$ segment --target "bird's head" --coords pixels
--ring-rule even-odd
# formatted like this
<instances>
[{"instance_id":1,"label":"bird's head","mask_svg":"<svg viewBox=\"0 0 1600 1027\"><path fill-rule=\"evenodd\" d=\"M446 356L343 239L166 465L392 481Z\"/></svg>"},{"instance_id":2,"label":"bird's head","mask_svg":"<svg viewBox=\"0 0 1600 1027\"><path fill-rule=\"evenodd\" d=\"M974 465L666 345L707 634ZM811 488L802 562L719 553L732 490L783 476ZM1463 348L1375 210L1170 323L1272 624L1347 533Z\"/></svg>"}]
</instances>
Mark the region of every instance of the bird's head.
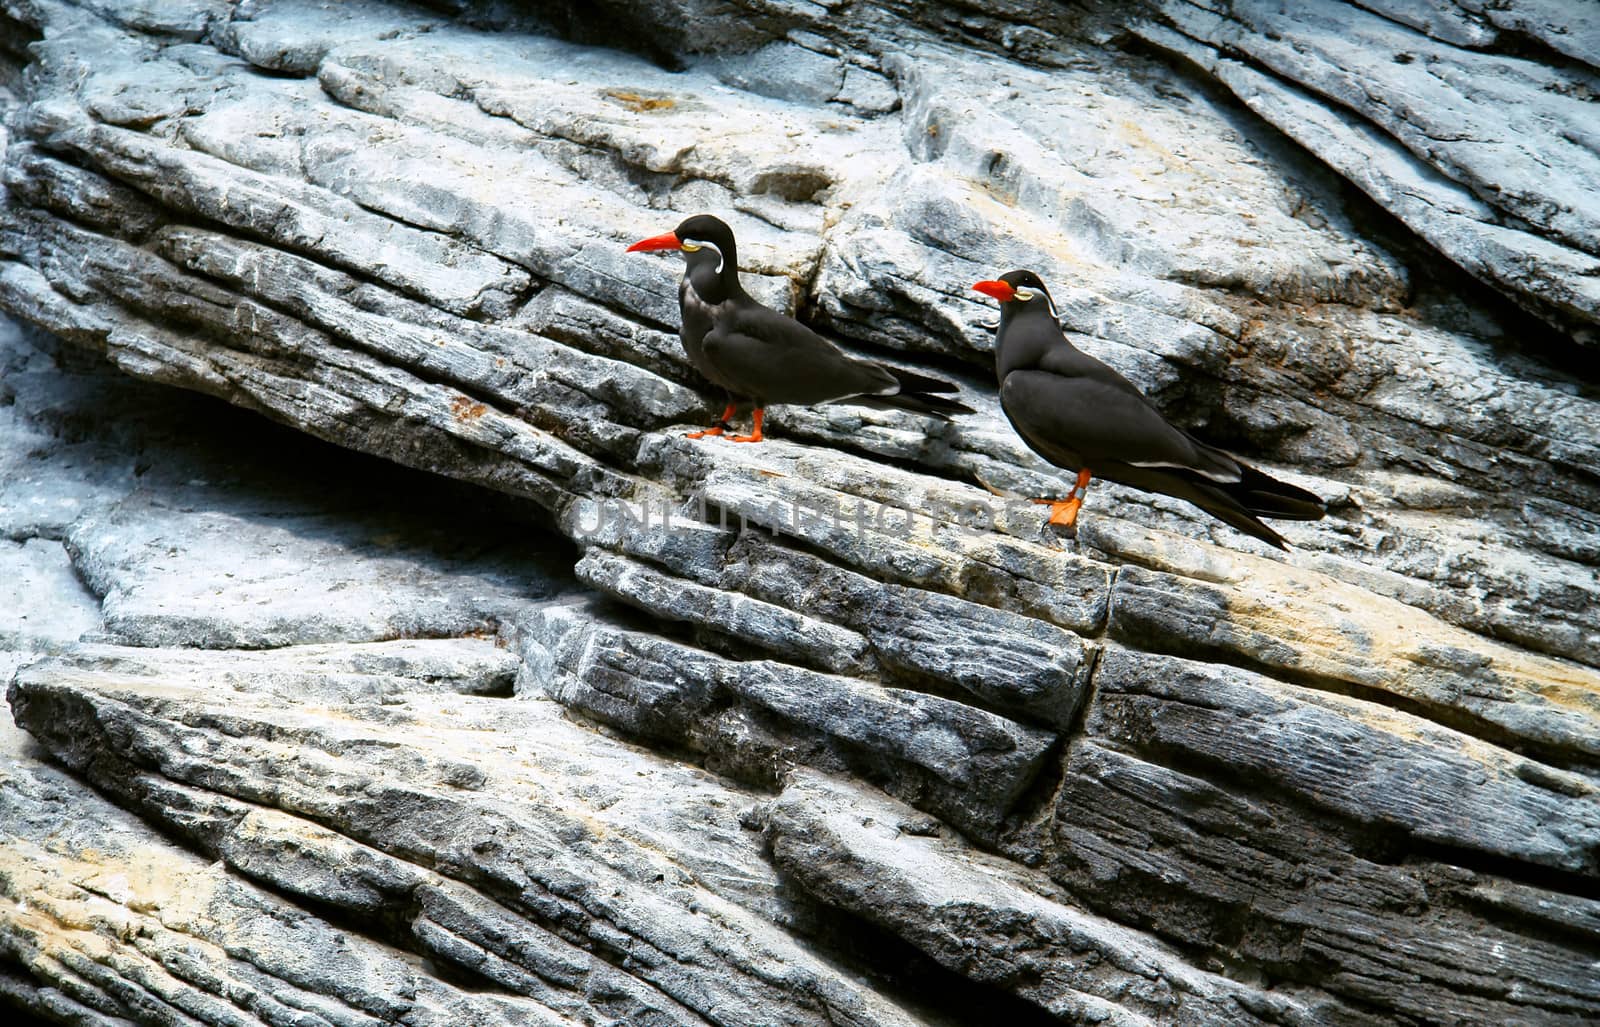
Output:
<instances>
[{"instance_id":1,"label":"bird's head","mask_svg":"<svg viewBox=\"0 0 1600 1027\"><path fill-rule=\"evenodd\" d=\"M1046 310L1052 317L1056 317L1053 302L1043 282L1035 273L1025 270L1013 270L994 280L987 280L976 283L972 288L999 301L1003 317L1025 310Z\"/></svg>"},{"instance_id":2,"label":"bird's head","mask_svg":"<svg viewBox=\"0 0 1600 1027\"><path fill-rule=\"evenodd\" d=\"M685 219L671 232L641 240L629 246L627 252L680 250L691 267L702 261L712 264L716 273L721 274L725 268L736 268L736 252L733 232L725 222L710 214L700 214Z\"/></svg>"}]
</instances>

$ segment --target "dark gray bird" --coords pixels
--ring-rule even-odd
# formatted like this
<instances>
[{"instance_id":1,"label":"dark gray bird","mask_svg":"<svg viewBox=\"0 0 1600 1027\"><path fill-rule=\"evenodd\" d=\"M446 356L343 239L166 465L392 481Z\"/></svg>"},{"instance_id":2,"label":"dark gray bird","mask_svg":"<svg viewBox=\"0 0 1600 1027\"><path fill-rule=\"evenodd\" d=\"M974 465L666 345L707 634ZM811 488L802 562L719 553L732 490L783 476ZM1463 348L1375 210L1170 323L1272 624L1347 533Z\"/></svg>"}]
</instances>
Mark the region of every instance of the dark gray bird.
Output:
<instances>
[{"instance_id":1,"label":"dark gray bird","mask_svg":"<svg viewBox=\"0 0 1600 1027\"><path fill-rule=\"evenodd\" d=\"M740 405L754 405L752 434L728 437L735 442L761 442L765 406L774 403L813 405L845 399L868 406L901 408L944 420L972 409L943 395L957 392L955 384L852 357L801 323L759 303L745 292L739 280L735 238L729 226L712 215L696 215L681 222L674 231L642 240L628 247L628 252L678 250L685 255L685 272L679 288L682 344L692 365L726 394L726 409L713 427L687 436L722 435Z\"/></svg>"},{"instance_id":2,"label":"dark gray bird","mask_svg":"<svg viewBox=\"0 0 1600 1027\"><path fill-rule=\"evenodd\" d=\"M1324 516L1323 500L1310 492L1275 479L1171 425L1135 386L1108 366L1074 348L1061 329L1055 307L1042 281L1034 273L1019 269L972 287L1001 302L1001 317L995 344L995 367L1002 407L1010 422L1030 448L1058 466L1077 473L1077 481L1065 500L1037 500L1051 504L1049 523L1072 530L1091 476L1185 500L1237 529L1284 550L1286 540L1258 519L1316 520Z\"/></svg>"}]
</instances>

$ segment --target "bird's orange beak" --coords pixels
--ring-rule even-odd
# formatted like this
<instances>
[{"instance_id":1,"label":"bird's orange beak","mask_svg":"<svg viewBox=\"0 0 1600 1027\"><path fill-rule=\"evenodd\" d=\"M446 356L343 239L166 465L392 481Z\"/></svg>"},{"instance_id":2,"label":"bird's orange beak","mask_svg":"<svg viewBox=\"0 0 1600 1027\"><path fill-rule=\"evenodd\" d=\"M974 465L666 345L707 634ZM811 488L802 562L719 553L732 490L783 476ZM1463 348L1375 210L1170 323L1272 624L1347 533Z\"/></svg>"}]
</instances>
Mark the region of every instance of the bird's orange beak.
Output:
<instances>
[{"instance_id":1,"label":"bird's orange beak","mask_svg":"<svg viewBox=\"0 0 1600 1027\"><path fill-rule=\"evenodd\" d=\"M972 288L993 298L1003 303L1011 301L1014 297L1015 291L1014 287L1002 280L986 280L975 283Z\"/></svg>"},{"instance_id":2,"label":"bird's orange beak","mask_svg":"<svg viewBox=\"0 0 1600 1027\"><path fill-rule=\"evenodd\" d=\"M661 235L644 239L629 246L626 252L673 250L681 250L681 242L674 232L669 232Z\"/></svg>"}]
</instances>

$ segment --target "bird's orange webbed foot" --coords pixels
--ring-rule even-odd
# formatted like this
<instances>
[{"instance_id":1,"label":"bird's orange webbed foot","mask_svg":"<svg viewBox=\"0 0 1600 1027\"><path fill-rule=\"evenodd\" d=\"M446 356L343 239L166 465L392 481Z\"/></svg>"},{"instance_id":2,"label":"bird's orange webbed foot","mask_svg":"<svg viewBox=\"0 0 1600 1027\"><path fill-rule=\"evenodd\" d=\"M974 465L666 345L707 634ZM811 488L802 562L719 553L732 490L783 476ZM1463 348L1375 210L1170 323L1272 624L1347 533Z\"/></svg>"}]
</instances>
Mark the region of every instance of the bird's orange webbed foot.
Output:
<instances>
[{"instance_id":1,"label":"bird's orange webbed foot","mask_svg":"<svg viewBox=\"0 0 1600 1027\"><path fill-rule=\"evenodd\" d=\"M1075 521L1082 504L1082 500L1075 496L1065 500L1037 499L1030 500L1035 504L1051 506L1051 510L1048 523L1055 526L1070 529L1075 528Z\"/></svg>"},{"instance_id":2,"label":"bird's orange webbed foot","mask_svg":"<svg viewBox=\"0 0 1600 1027\"><path fill-rule=\"evenodd\" d=\"M729 404L712 427L696 432L686 433L684 437L690 439L698 439L710 436L722 436L729 427L729 421L735 414L737 407L733 404Z\"/></svg>"},{"instance_id":3,"label":"bird's orange webbed foot","mask_svg":"<svg viewBox=\"0 0 1600 1027\"><path fill-rule=\"evenodd\" d=\"M1080 469L1074 486L1066 499L1033 499L1032 503L1048 505L1052 508L1046 524L1071 537L1076 537L1076 520L1092 475L1088 469Z\"/></svg>"},{"instance_id":4,"label":"bird's orange webbed foot","mask_svg":"<svg viewBox=\"0 0 1600 1027\"><path fill-rule=\"evenodd\" d=\"M753 413L753 430L751 434L739 436L728 436L728 441L738 443L758 443L764 440L762 431L764 412L763 408L756 408Z\"/></svg>"}]
</instances>

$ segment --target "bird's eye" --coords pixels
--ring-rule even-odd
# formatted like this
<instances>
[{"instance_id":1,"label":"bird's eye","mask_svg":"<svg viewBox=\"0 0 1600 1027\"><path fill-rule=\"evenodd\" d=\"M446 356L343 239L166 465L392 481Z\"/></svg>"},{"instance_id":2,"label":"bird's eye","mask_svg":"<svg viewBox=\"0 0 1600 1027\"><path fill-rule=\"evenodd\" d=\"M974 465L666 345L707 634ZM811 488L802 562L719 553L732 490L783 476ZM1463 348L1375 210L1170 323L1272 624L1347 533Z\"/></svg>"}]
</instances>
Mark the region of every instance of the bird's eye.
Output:
<instances>
[{"instance_id":1,"label":"bird's eye","mask_svg":"<svg viewBox=\"0 0 1600 1027\"><path fill-rule=\"evenodd\" d=\"M1030 301L1035 297L1036 293L1032 290L1021 288L1014 289L1014 299L1025 302Z\"/></svg>"},{"instance_id":2,"label":"bird's eye","mask_svg":"<svg viewBox=\"0 0 1600 1027\"><path fill-rule=\"evenodd\" d=\"M694 241L685 239L681 243L681 249L686 252L696 252L702 248L702 244Z\"/></svg>"}]
</instances>

